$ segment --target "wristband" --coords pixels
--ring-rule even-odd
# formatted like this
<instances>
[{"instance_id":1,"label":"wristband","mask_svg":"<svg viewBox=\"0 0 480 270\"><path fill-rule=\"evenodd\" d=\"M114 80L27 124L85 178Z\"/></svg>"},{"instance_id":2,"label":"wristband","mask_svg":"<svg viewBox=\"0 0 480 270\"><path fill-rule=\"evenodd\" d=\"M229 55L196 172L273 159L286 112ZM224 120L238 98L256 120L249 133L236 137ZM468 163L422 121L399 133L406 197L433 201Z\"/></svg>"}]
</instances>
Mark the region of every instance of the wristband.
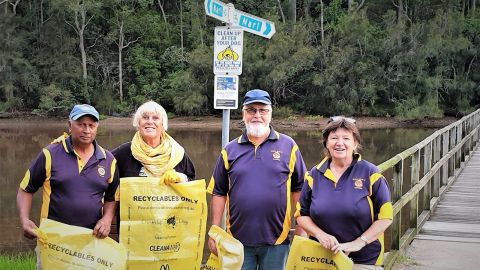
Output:
<instances>
[{"instance_id":1,"label":"wristband","mask_svg":"<svg viewBox=\"0 0 480 270\"><path fill-rule=\"evenodd\" d=\"M361 234L360 239L365 242L365 246L369 244L368 241L368 240L363 234L362 236Z\"/></svg>"}]
</instances>

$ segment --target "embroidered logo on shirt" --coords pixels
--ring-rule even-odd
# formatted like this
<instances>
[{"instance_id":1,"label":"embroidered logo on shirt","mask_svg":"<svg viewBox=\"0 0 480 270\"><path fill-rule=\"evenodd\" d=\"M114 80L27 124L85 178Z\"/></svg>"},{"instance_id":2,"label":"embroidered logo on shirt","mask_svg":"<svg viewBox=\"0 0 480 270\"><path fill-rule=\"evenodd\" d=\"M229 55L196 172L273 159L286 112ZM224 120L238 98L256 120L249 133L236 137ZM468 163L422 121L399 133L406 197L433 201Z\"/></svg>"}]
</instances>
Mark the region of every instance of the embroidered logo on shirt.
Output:
<instances>
[{"instance_id":1,"label":"embroidered logo on shirt","mask_svg":"<svg viewBox=\"0 0 480 270\"><path fill-rule=\"evenodd\" d=\"M97 170L100 177L104 177L106 172L105 168L102 166L98 166L98 169Z\"/></svg>"},{"instance_id":2,"label":"embroidered logo on shirt","mask_svg":"<svg viewBox=\"0 0 480 270\"><path fill-rule=\"evenodd\" d=\"M271 153L272 151L272 156L273 160L280 160L281 156L281 151L277 150L272 150Z\"/></svg>"},{"instance_id":3,"label":"embroidered logo on shirt","mask_svg":"<svg viewBox=\"0 0 480 270\"><path fill-rule=\"evenodd\" d=\"M362 178L353 178L354 184L354 188L357 189L363 189L363 182L366 180Z\"/></svg>"}]
</instances>

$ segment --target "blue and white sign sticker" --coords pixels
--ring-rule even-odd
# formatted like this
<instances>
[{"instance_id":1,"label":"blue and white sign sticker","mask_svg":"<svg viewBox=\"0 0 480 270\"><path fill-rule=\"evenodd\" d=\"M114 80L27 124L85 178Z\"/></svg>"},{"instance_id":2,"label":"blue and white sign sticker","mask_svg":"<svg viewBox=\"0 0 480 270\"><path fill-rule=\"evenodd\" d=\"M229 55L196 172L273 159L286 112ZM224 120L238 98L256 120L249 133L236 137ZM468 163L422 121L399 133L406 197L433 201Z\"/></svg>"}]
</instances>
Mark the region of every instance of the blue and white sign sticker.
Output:
<instances>
[{"instance_id":1,"label":"blue and white sign sticker","mask_svg":"<svg viewBox=\"0 0 480 270\"><path fill-rule=\"evenodd\" d=\"M238 109L238 97L239 77L235 75L216 75L214 82L214 109Z\"/></svg>"},{"instance_id":2,"label":"blue and white sign sticker","mask_svg":"<svg viewBox=\"0 0 480 270\"><path fill-rule=\"evenodd\" d=\"M243 50L243 29L236 27L215 27L214 42L214 57L213 62L214 74L219 75L240 75L242 72Z\"/></svg>"},{"instance_id":3,"label":"blue and white sign sticker","mask_svg":"<svg viewBox=\"0 0 480 270\"><path fill-rule=\"evenodd\" d=\"M270 21L245 12L235 9L232 3L227 4L217 0L205 0L204 4L206 15L210 16L219 20L226 23L231 24L231 26L239 27L248 32L267 38L271 38L276 32L274 23Z\"/></svg>"},{"instance_id":4,"label":"blue and white sign sticker","mask_svg":"<svg viewBox=\"0 0 480 270\"><path fill-rule=\"evenodd\" d=\"M229 18L228 14L229 10L228 9L228 5L220 1L216 0L205 0L204 2L204 6L206 14L207 15L217 19L224 22L229 23Z\"/></svg>"},{"instance_id":5,"label":"blue and white sign sticker","mask_svg":"<svg viewBox=\"0 0 480 270\"><path fill-rule=\"evenodd\" d=\"M275 32L275 26L273 22L264 19L253 15L248 13L236 10L234 12L234 25L240 27L246 31L266 38L271 38Z\"/></svg>"}]
</instances>

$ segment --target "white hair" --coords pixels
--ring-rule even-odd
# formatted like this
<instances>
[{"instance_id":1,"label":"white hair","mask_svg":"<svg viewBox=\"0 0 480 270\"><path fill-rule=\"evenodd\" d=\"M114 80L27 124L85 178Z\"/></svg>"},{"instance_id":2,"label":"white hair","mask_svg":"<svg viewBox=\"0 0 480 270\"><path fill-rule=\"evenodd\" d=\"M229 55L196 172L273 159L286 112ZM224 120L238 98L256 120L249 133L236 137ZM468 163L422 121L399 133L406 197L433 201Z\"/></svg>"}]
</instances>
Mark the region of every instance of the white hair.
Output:
<instances>
[{"instance_id":1,"label":"white hair","mask_svg":"<svg viewBox=\"0 0 480 270\"><path fill-rule=\"evenodd\" d=\"M137 130L139 127L139 123L141 118L146 115L159 115L161 118L164 131L167 131L168 127L168 119L167 114L164 108L159 104L154 101L148 101L141 105L137 110L134 115L133 120L133 125Z\"/></svg>"}]
</instances>

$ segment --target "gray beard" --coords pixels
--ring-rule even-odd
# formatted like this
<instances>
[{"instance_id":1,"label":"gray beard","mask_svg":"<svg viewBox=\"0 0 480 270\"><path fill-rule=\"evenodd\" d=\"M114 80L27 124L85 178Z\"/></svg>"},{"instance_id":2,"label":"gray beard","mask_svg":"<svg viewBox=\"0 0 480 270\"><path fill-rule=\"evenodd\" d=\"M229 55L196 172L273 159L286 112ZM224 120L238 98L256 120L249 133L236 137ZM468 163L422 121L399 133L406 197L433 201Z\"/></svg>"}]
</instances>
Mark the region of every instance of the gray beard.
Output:
<instances>
[{"instance_id":1,"label":"gray beard","mask_svg":"<svg viewBox=\"0 0 480 270\"><path fill-rule=\"evenodd\" d=\"M254 124L256 125L249 124L245 124L247 132L247 134L252 136L255 137L261 137L265 135L266 135L269 130L269 128L268 126L260 125Z\"/></svg>"}]
</instances>

